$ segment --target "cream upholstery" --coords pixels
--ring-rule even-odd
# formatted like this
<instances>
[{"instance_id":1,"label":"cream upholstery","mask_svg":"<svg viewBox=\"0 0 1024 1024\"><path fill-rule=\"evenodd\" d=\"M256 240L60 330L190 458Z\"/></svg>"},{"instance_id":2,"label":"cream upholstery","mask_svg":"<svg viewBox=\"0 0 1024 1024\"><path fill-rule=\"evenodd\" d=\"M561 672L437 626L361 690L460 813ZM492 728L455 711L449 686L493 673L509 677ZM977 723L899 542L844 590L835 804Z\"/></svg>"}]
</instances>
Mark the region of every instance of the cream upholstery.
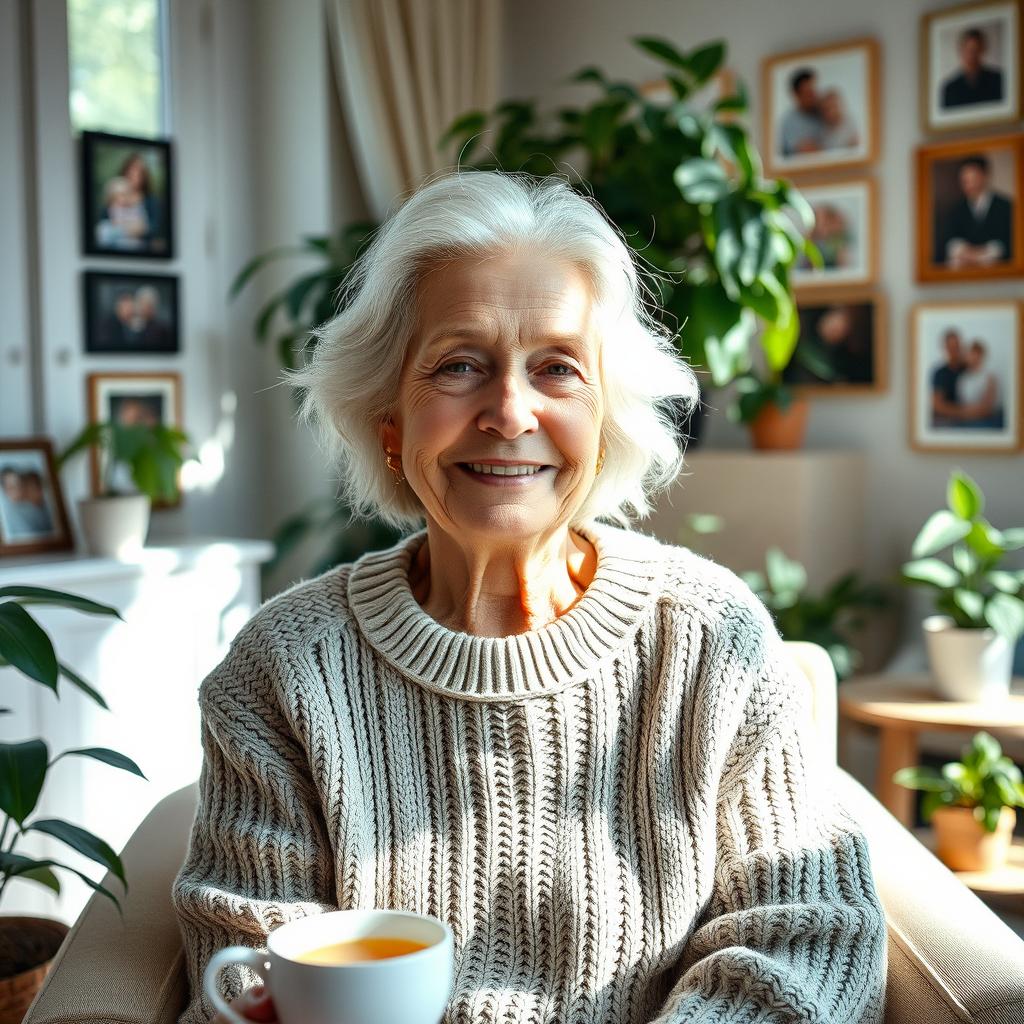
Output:
<instances>
[{"instance_id":1,"label":"cream upholstery","mask_svg":"<svg viewBox=\"0 0 1024 1024\"><path fill-rule=\"evenodd\" d=\"M1024 943L927 851L849 773L836 769L837 797L849 808L869 839L876 882L886 911L889 930L886 1024L1024 1024ZM44 985L24 1024L173 1024L185 1005L186 989L180 940L170 901L170 885L184 855L196 798L195 785L168 796L150 813L125 848L123 856L131 890L124 902L124 921L109 902L94 896L67 938ZM836 679L826 652L812 644L787 644L787 648L814 688L814 713L823 748L834 758L836 735Z\"/></svg>"}]
</instances>

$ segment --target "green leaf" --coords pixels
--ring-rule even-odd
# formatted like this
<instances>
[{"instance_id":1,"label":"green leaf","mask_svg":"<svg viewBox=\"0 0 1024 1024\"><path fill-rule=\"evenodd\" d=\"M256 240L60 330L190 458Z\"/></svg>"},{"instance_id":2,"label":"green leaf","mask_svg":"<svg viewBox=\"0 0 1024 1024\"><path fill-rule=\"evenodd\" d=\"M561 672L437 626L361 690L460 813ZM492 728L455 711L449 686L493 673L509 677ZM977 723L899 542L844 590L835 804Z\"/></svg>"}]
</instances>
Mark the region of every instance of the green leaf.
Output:
<instances>
[{"instance_id":1,"label":"green leaf","mask_svg":"<svg viewBox=\"0 0 1024 1024\"><path fill-rule=\"evenodd\" d=\"M912 555L917 559L934 553L964 538L971 532L972 524L961 519L948 510L939 510L932 514L920 531L912 546Z\"/></svg>"},{"instance_id":2,"label":"green leaf","mask_svg":"<svg viewBox=\"0 0 1024 1024\"><path fill-rule=\"evenodd\" d=\"M902 568L902 574L908 581L923 583L944 589L955 587L960 581L960 574L953 568L940 560L929 558L905 563Z\"/></svg>"},{"instance_id":3,"label":"green leaf","mask_svg":"<svg viewBox=\"0 0 1024 1024\"><path fill-rule=\"evenodd\" d=\"M1017 575L1013 572L997 570L993 570L985 573L985 579L990 583L999 591L1010 594L1016 594L1021 585Z\"/></svg>"},{"instance_id":4,"label":"green leaf","mask_svg":"<svg viewBox=\"0 0 1024 1024\"><path fill-rule=\"evenodd\" d=\"M1011 528L1004 531L1002 535L1003 539L1003 547L1005 551L1017 550L1024 547L1024 528Z\"/></svg>"},{"instance_id":5,"label":"green leaf","mask_svg":"<svg viewBox=\"0 0 1024 1024\"><path fill-rule=\"evenodd\" d=\"M12 744L0 743L0 809L21 827L28 816L36 807L46 776L48 765L48 749L44 741L36 739Z\"/></svg>"},{"instance_id":6,"label":"green leaf","mask_svg":"<svg viewBox=\"0 0 1024 1024\"><path fill-rule=\"evenodd\" d=\"M146 778L135 762L126 756L110 749L96 747L94 748L79 748L67 750L54 759L54 763L66 756L80 756L90 758L122 770L127 771L144 779Z\"/></svg>"},{"instance_id":7,"label":"green leaf","mask_svg":"<svg viewBox=\"0 0 1024 1024\"><path fill-rule=\"evenodd\" d=\"M57 868L68 871L80 878L86 885L110 899L121 914L121 907L117 898L101 884L96 882L78 870L62 863L51 859L35 860L17 854L0 852L0 872L10 877L20 877L30 875L44 868Z\"/></svg>"},{"instance_id":8,"label":"green leaf","mask_svg":"<svg viewBox=\"0 0 1024 1024\"><path fill-rule=\"evenodd\" d=\"M633 37L632 42L659 59L673 66L690 72L690 62L671 44L664 40L654 37Z\"/></svg>"},{"instance_id":9,"label":"green leaf","mask_svg":"<svg viewBox=\"0 0 1024 1024\"><path fill-rule=\"evenodd\" d=\"M674 171L674 180L687 202L697 205L704 203L713 203L727 194L729 190L729 183L724 168L716 160L710 159L695 158L683 162Z\"/></svg>"},{"instance_id":10,"label":"green leaf","mask_svg":"<svg viewBox=\"0 0 1024 1024\"><path fill-rule=\"evenodd\" d=\"M953 563L958 572L965 577L971 576L978 568L979 564L976 557L969 548L957 544L952 551L952 557Z\"/></svg>"},{"instance_id":11,"label":"green leaf","mask_svg":"<svg viewBox=\"0 0 1024 1024\"><path fill-rule=\"evenodd\" d=\"M30 614L17 602L12 600L0 604L0 653L10 665L56 692L58 676L56 655L49 637Z\"/></svg>"},{"instance_id":12,"label":"green leaf","mask_svg":"<svg viewBox=\"0 0 1024 1024\"><path fill-rule=\"evenodd\" d=\"M20 605L38 604L69 607L87 614L106 615L122 618L118 609L112 606L99 603L81 596L47 588L21 585L0 586L0 598L17 598Z\"/></svg>"},{"instance_id":13,"label":"green leaf","mask_svg":"<svg viewBox=\"0 0 1024 1024\"><path fill-rule=\"evenodd\" d=\"M97 691L73 670L68 666L62 662L58 662L60 673L66 678L77 688L89 697L104 710L109 710L108 706L101 694Z\"/></svg>"},{"instance_id":14,"label":"green leaf","mask_svg":"<svg viewBox=\"0 0 1024 1024\"><path fill-rule=\"evenodd\" d=\"M896 784L909 788L926 791L939 792L948 789L948 781L929 766L915 766L901 769L894 773L893 780Z\"/></svg>"},{"instance_id":15,"label":"green leaf","mask_svg":"<svg viewBox=\"0 0 1024 1024\"><path fill-rule=\"evenodd\" d=\"M949 509L962 520L972 520L982 513L984 506L984 497L980 489L972 478L960 471L954 471L950 477L947 490L947 498Z\"/></svg>"},{"instance_id":16,"label":"green leaf","mask_svg":"<svg viewBox=\"0 0 1024 1024\"><path fill-rule=\"evenodd\" d=\"M983 616L985 604L983 597L976 592L957 587L953 593L953 600L961 610L973 620L980 620Z\"/></svg>"},{"instance_id":17,"label":"green leaf","mask_svg":"<svg viewBox=\"0 0 1024 1024\"><path fill-rule=\"evenodd\" d=\"M123 865L117 853L105 842L86 830L59 819L43 819L34 821L26 831L34 831L54 837L88 858L104 866L118 878L127 892L127 887Z\"/></svg>"},{"instance_id":18,"label":"green leaf","mask_svg":"<svg viewBox=\"0 0 1024 1024\"><path fill-rule=\"evenodd\" d=\"M44 864L38 866L19 873L20 878L34 881L52 890L55 894L60 895L61 889L60 881L50 868Z\"/></svg>"},{"instance_id":19,"label":"green leaf","mask_svg":"<svg viewBox=\"0 0 1024 1024\"><path fill-rule=\"evenodd\" d=\"M985 622L1001 636L1007 639L1011 644L1016 642L1024 632L1024 601L1004 593L1000 593L992 597L985 606L984 613Z\"/></svg>"},{"instance_id":20,"label":"green leaf","mask_svg":"<svg viewBox=\"0 0 1024 1024\"><path fill-rule=\"evenodd\" d=\"M1005 550L1004 535L984 519L977 519L970 526L970 530L967 536L967 542L976 553L983 558L992 559L1002 555Z\"/></svg>"},{"instance_id":21,"label":"green leaf","mask_svg":"<svg viewBox=\"0 0 1024 1024\"><path fill-rule=\"evenodd\" d=\"M700 86L708 80L720 69L725 57L726 47L724 42L719 41L704 46L690 53L688 62L690 72Z\"/></svg>"}]
</instances>

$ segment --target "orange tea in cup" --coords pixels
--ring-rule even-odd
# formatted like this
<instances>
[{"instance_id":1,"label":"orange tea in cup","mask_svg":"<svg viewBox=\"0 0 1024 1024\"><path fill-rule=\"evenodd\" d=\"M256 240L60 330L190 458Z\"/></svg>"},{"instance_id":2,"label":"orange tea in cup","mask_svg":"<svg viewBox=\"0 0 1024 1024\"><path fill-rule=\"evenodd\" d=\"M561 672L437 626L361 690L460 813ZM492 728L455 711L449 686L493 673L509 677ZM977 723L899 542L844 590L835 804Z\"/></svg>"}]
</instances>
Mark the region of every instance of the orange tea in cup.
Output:
<instances>
[{"instance_id":1,"label":"orange tea in cup","mask_svg":"<svg viewBox=\"0 0 1024 1024\"><path fill-rule=\"evenodd\" d=\"M313 964L335 965L385 959L402 956L427 948L427 944L403 938L377 937L368 936L362 938L332 943L314 948L290 957L297 962Z\"/></svg>"}]
</instances>

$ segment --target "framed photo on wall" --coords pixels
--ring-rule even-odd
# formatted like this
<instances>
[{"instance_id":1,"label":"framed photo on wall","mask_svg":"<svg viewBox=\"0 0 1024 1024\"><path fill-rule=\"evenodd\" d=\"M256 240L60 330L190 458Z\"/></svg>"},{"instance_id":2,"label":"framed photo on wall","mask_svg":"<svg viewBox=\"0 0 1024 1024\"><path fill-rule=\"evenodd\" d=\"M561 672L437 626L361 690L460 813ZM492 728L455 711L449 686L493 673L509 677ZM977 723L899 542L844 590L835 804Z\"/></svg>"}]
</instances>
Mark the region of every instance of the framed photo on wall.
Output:
<instances>
[{"instance_id":1,"label":"framed photo on wall","mask_svg":"<svg viewBox=\"0 0 1024 1024\"><path fill-rule=\"evenodd\" d=\"M763 147L768 175L791 176L806 172L863 166L877 158L879 133L879 44L875 39L865 38L827 46L808 48L767 57L762 63L762 85L764 101Z\"/></svg>"},{"instance_id":2,"label":"framed photo on wall","mask_svg":"<svg viewBox=\"0 0 1024 1024\"><path fill-rule=\"evenodd\" d=\"M170 141L84 131L81 137L83 247L85 254L167 259L174 255L172 150Z\"/></svg>"},{"instance_id":3,"label":"framed photo on wall","mask_svg":"<svg viewBox=\"0 0 1024 1024\"><path fill-rule=\"evenodd\" d=\"M1022 371L1024 364L1024 305L1015 301L979 300L920 304L911 310L910 439L911 447L923 451L993 453L1019 451L1022 443L1021 407Z\"/></svg>"},{"instance_id":4,"label":"framed photo on wall","mask_svg":"<svg viewBox=\"0 0 1024 1024\"><path fill-rule=\"evenodd\" d=\"M878 208L877 189L874 180L862 178L817 185L803 185L798 189L814 210L815 224L809 236L821 253L824 266L816 268L802 255L789 276L795 288L803 290L873 283L877 274L878 252Z\"/></svg>"},{"instance_id":5,"label":"framed photo on wall","mask_svg":"<svg viewBox=\"0 0 1024 1024\"><path fill-rule=\"evenodd\" d=\"M940 132L1010 122L1020 119L1022 110L1021 58L1024 47L1021 0L983 0L924 14L921 25L921 108L923 129L927 132Z\"/></svg>"},{"instance_id":6,"label":"framed photo on wall","mask_svg":"<svg viewBox=\"0 0 1024 1024\"><path fill-rule=\"evenodd\" d=\"M161 354L176 353L180 351L178 312L179 308L178 279L170 275L151 275L87 270L83 275L83 291L86 352L98 354Z\"/></svg>"},{"instance_id":7,"label":"framed photo on wall","mask_svg":"<svg viewBox=\"0 0 1024 1024\"><path fill-rule=\"evenodd\" d=\"M90 373L87 378L87 403L90 422L112 421L124 424L156 425L161 424L182 429L182 409L181 376L178 372L145 373L141 372ZM90 449L91 491L94 497L99 494L101 482L105 478L107 470L105 459L94 447ZM113 472L113 486L129 490L135 489L125 466L117 465ZM153 508L168 508L180 504L180 497L175 501L154 500Z\"/></svg>"},{"instance_id":8,"label":"framed photo on wall","mask_svg":"<svg viewBox=\"0 0 1024 1024\"><path fill-rule=\"evenodd\" d=\"M1024 134L1002 136L921 146L916 153L917 233L917 280L922 281L972 280L1024 275L1024 197L1021 193L1024 168Z\"/></svg>"},{"instance_id":9,"label":"framed photo on wall","mask_svg":"<svg viewBox=\"0 0 1024 1024\"><path fill-rule=\"evenodd\" d=\"M783 372L783 382L796 386L802 392L825 396L870 394L884 391L888 385L888 362L885 301L882 295L872 290L858 291L845 290L841 292L798 292L797 299L800 333L793 359Z\"/></svg>"},{"instance_id":10,"label":"framed photo on wall","mask_svg":"<svg viewBox=\"0 0 1024 1024\"><path fill-rule=\"evenodd\" d=\"M59 478L56 468L51 440L42 436L17 439L0 439L0 556L24 555L50 551L72 550L74 546Z\"/></svg>"}]
</instances>

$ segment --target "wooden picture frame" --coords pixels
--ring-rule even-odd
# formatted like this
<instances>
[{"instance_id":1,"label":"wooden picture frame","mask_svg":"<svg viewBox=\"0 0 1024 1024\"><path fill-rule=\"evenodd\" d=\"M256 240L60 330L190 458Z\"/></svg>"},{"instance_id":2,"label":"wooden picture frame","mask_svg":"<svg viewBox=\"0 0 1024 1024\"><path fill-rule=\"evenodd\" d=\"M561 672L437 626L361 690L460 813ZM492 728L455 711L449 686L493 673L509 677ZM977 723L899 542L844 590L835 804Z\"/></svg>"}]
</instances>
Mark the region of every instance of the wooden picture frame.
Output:
<instances>
[{"instance_id":1,"label":"wooden picture frame","mask_svg":"<svg viewBox=\"0 0 1024 1024\"><path fill-rule=\"evenodd\" d=\"M762 60L762 151L767 175L796 178L809 174L865 167L877 161L880 136L880 43L872 36L821 46L814 46L772 55ZM814 146L811 152L798 152L801 146ZM824 78L826 84L819 89L816 80ZM805 110L800 105L805 98L809 105Z\"/></svg>"},{"instance_id":2,"label":"wooden picture frame","mask_svg":"<svg viewBox=\"0 0 1024 1024\"><path fill-rule=\"evenodd\" d=\"M85 131L80 135L82 244L84 254L123 258L168 260L174 257L174 175L172 143L167 139L135 137L103 132Z\"/></svg>"},{"instance_id":3,"label":"wooden picture frame","mask_svg":"<svg viewBox=\"0 0 1024 1024\"><path fill-rule=\"evenodd\" d=\"M853 289L803 290L796 292L797 309L803 335L806 312L823 308L841 316L847 314L847 329L851 334L867 332L871 353L869 363L871 371L870 380L860 381L849 378L857 375L856 341L851 349L844 350L845 360L837 354L834 370L845 361L849 368L846 380L829 381L808 379L812 374L800 361L796 352L788 367L783 372L783 381L800 394L812 397L863 397L881 394L889 390L888 307L884 294L872 288ZM837 330L842 331L842 318L837 321ZM796 348L809 340L802 337Z\"/></svg>"},{"instance_id":4,"label":"wooden picture frame","mask_svg":"<svg viewBox=\"0 0 1024 1024\"><path fill-rule=\"evenodd\" d=\"M74 543L51 440L43 435L23 438L0 438L0 557L5 557L74 550Z\"/></svg>"},{"instance_id":5,"label":"wooden picture frame","mask_svg":"<svg viewBox=\"0 0 1024 1024\"><path fill-rule=\"evenodd\" d=\"M1019 121L1024 113L1024 75L1021 64L1024 54L1024 0L973 0L968 3L924 13L920 19L919 102L921 127L925 134L956 132L982 127L989 129ZM970 83L963 74L965 36L975 34L979 41L973 57L982 65L975 72L974 98L970 94ZM994 93L999 90L999 99L985 99L985 92ZM992 80L995 75L1001 79L998 85ZM990 53L997 45L1002 52Z\"/></svg>"},{"instance_id":6,"label":"wooden picture frame","mask_svg":"<svg viewBox=\"0 0 1024 1024\"><path fill-rule=\"evenodd\" d=\"M969 300L916 303L909 312L910 338L908 424L909 446L917 452L988 455L1017 453L1024 445L1024 303L1015 300L976 299ZM991 365L1006 367L1000 385L999 406L1002 411L1001 425L997 426L995 416L987 429L982 418L960 425L943 420L929 405L934 392L944 392L950 381L938 379L938 373L949 363L944 348L948 333L959 334L961 350L971 343L969 335L984 335L984 343L999 356ZM1006 332L1005 345L993 346L991 334L1001 325ZM999 325L998 313L1003 313L1004 321ZM957 401L964 401L968 396L957 395ZM995 315L985 320L985 312Z\"/></svg>"},{"instance_id":7,"label":"wooden picture frame","mask_svg":"<svg viewBox=\"0 0 1024 1024\"><path fill-rule=\"evenodd\" d=\"M1024 133L1003 135L922 145L915 152L916 212L916 279L921 282L988 280L994 278L1024 275L1024 156ZM965 265L954 262L968 201L963 182L968 181L973 189L980 179L992 196L984 220L979 222L978 231L989 233L994 243L1009 247L1010 257L979 265ZM987 165L987 171L978 164L972 171L969 166L978 161ZM973 243L967 248L975 252L981 243Z\"/></svg>"},{"instance_id":8,"label":"wooden picture frame","mask_svg":"<svg viewBox=\"0 0 1024 1024\"><path fill-rule=\"evenodd\" d=\"M879 192L875 179L867 177L853 177L818 183L807 183L799 185L799 191L817 213L828 203L835 208L838 216L849 218L860 206L862 211L857 222L861 230L857 266L847 272L830 272L827 267L828 259L827 245L818 244L826 259L826 270L792 268L790 272L790 281L795 291L804 292L852 287L862 288L874 284L878 276L880 243L879 228ZM822 219L819 215L811 238L822 230Z\"/></svg>"},{"instance_id":9,"label":"wooden picture frame","mask_svg":"<svg viewBox=\"0 0 1024 1024\"><path fill-rule=\"evenodd\" d=\"M131 415L134 422L159 422L182 429L182 375L177 371L147 372L120 371L116 372L95 372L87 375L87 409L90 423L110 420L119 414L119 407L132 400ZM106 467L102 465L99 453L94 446L90 450L90 486L93 497L100 494L102 477ZM152 503L154 509L177 507L181 502L179 477L179 497L172 501L157 499ZM124 416L129 414L127 409L121 409Z\"/></svg>"}]
</instances>

